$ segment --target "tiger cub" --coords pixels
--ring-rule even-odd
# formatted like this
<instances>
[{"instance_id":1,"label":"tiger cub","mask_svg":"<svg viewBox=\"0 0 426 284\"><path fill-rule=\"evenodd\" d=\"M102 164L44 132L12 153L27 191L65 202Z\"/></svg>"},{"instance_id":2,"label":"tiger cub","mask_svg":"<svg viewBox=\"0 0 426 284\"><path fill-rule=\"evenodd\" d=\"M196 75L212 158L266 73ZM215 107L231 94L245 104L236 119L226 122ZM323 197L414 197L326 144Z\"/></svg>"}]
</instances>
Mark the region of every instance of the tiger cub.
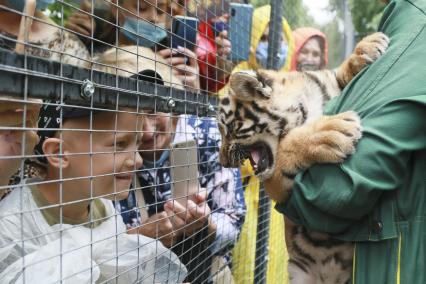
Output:
<instances>
[{"instance_id":1,"label":"tiger cub","mask_svg":"<svg viewBox=\"0 0 426 284\"><path fill-rule=\"evenodd\" d=\"M389 39L382 33L376 33L366 37L356 46L354 51L335 72L328 70L300 72L280 72L264 70L255 71L244 71L233 74L230 79L230 91L219 102L218 122L222 140L220 152L220 161L224 167L238 167L248 158L260 181L264 181L266 191L272 199L282 203L288 198L293 182L293 178L299 171L308 167L315 163L339 163L355 151L355 145L361 137L361 126L359 116L354 112L346 112L331 116L322 115L324 105L332 98L339 95L350 80L366 66L378 59L387 49ZM291 283L344 283L349 280L352 266L353 245L333 239L323 233L308 231L302 227L293 224L286 218L286 241L290 258L288 267Z\"/></svg>"}]
</instances>

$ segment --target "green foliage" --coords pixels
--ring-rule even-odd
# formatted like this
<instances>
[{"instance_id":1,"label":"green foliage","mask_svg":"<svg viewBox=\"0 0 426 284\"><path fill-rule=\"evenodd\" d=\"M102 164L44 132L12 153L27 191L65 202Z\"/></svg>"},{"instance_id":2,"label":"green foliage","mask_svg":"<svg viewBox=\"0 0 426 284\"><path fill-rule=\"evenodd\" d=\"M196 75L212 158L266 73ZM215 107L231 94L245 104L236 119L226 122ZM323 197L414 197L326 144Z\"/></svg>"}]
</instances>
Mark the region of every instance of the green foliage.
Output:
<instances>
[{"instance_id":1,"label":"green foliage","mask_svg":"<svg viewBox=\"0 0 426 284\"><path fill-rule=\"evenodd\" d=\"M294 29L299 27L310 26L314 26L315 24L315 20L307 13L308 9L304 4L302 0L284 0L284 16L287 20L292 28Z\"/></svg>"},{"instance_id":2,"label":"green foliage","mask_svg":"<svg viewBox=\"0 0 426 284\"><path fill-rule=\"evenodd\" d=\"M359 36L362 37L367 34L371 33L377 30L377 27L381 17L385 4L378 0L349 0L349 4L354 27ZM343 0L330 0L330 9L338 12L337 13L338 17L343 18Z\"/></svg>"},{"instance_id":3,"label":"green foliage","mask_svg":"<svg viewBox=\"0 0 426 284\"><path fill-rule=\"evenodd\" d=\"M48 6L47 11L47 13L52 20L59 25L61 25L65 24L69 16L73 13L74 13L75 9L74 7L79 8L78 1L68 0L64 0L62 1L56 1L52 4Z\"/></svg>"},{"instance_id":4,"label":"green foliage","mask_svg":"<svg viewBox=\"0 0 426 284\"><path fill-rule=\"evenodd\" d=\"M342 33L339 29L339 21L336 19L323 26L321 29L327 37L328 45L328 68L335 68L341 64L344 47L344 37Z\"/></svg>"},{"instance_id":5,"label":"green foliage","mask_svg":"<svg viewBox=\"0 0 426 284\"><path fill-rule=\"evenodd\" d=\"M344 8L344 4L343 0L329 0L329 6L328 10L331 11L335 11L338 18L343 18ZM375 0L371 0L373 1Z\"/></svg>"},{"instance_id":6,"label":"green foliage","mask_svg":"<svg viewBox=\"0 0 426 284\"><path fill-rule=\"evenodd\" d=\"M350 0L350 4L351 12L355 29L361 37L369 33L376 31L379 22L385 5L381 1L375 0L376 1L370 0Z\"/></svg>"}]
</instances>

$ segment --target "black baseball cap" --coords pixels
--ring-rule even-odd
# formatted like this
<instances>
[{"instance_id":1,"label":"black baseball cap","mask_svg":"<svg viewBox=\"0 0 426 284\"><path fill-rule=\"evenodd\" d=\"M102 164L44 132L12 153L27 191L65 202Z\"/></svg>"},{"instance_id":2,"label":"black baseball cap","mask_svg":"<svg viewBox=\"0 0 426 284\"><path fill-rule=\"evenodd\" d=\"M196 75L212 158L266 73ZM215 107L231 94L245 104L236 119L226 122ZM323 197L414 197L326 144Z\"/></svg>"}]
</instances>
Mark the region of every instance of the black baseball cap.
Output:
<instances>
[{"instance_id":1,"label":"black baseball cap","mask_svg":"<svg viewBox=\"0 0 426 284\"><path fill-rule=\"evenodd\" d=\"M101 112L101 110L88 107L76 107L75 105L71 106L67 105L59 100L54 101L50 100L44 102L44 104L40 111L38 126L39 129L37 133L40 139L33 152L38 155L36 163L43 166L47 165L47 161L44 155L42 148L43 144L46 139L54 136L65 120L86 117L90 117L91 113L95 114ZM164 85L164 81L160 75L155 71L150 69L146 69L130 77L136 79L161 85Z\"/></svg>"}]
</instances>

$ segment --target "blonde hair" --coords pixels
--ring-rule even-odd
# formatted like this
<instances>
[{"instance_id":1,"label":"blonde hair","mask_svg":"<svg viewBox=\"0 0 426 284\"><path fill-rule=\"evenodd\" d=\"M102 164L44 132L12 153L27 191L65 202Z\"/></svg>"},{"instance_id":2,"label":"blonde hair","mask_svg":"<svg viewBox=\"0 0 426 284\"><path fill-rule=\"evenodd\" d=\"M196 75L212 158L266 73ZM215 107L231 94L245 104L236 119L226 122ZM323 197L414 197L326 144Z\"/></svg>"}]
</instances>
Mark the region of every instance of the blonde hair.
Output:
<instances>
[{"instance_id":1,"label":"blonde hair","mask_svg":"<svg viewBox=\"0 0 426 284\"><path fill-rule=\"evenodd\" d=\"M119 76L128 77L135 75L144 70L152 70L159 74L164 82L165 86L173 87L179 89L183 89L183 82L173 74L172 67L161 57L148 48L135 46L125 46L127 47L112 48L98 55L94 59L94 69L108 73L115 74Z\"/></svg>"}]
</instances>

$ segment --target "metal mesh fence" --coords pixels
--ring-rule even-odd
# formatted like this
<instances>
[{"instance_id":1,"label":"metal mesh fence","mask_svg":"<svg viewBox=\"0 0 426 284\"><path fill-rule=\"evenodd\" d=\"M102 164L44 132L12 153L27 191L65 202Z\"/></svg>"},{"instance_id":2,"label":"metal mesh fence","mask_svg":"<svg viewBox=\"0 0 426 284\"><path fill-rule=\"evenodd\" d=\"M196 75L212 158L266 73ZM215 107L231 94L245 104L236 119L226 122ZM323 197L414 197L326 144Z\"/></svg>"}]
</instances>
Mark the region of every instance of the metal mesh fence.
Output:
<instances>
[{"instance_id":1,"label":"metal mesh fence","mask_svg":"<svg viewBox=\"0 0 426 284\"><path fill-rule=\"evenodd\" d=\"M276 0L265 6L242 1L130 0L32 0L22 1L0 0L0 181L0 283L7 283L265 283L285 283L287 277L283 218L272 210L273 206L249 166L232 169L222 167L219 162L220 135L215 118L218 98L227 90L227 80L233 70L266 68L289 71L294 43L287 22L283 21L283 2ZM256 50L256 43L270 43L264 50ZM282 41L287 49L283 52Z\"/></svg>"}]
</instances>

